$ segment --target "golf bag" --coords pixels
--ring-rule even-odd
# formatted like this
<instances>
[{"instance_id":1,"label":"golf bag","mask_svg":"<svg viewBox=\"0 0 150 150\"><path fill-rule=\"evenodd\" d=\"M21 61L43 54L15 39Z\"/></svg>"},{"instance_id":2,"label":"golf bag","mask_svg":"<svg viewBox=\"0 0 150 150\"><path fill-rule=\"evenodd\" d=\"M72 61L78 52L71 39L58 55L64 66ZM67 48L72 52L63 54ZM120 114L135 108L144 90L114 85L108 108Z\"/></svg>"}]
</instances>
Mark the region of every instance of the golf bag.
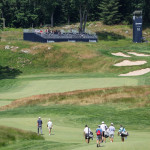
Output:
<instances>
[{"instance_id":1,"label":"golf bag","mask_svg":"<svg viewBox=\"0 0 150 150\"><path fill-rule=\"evenodd\" d=\"M93 132L89 131L89 127L88 130L88 139L92 139L93 141Z\"/></svg>"},{"instance_id":2,"label":"golf bag","mask_svg":"<svg viewBox=\"0 0 150 150\"><path fill-rule=\"evenodd\" d=\"M104 133L105 138L108 138L109 137L109 133L110 132L106 131Z\"/></svg>"},{"instance_id":3,"label":"golf bag","mask_svg":"<svg viewBox=\"0 0 150 150\"><path fill-rule=\"evenodd\" d=\"M129 135L128 132L122 132L121 131L120 136L125 137L127 137Z\"/></svg>"},{"instance_id":4,"label":"golf bag","mask_svg":"<svg viewBox=\"0 0 150 150\"><path fill-rule=\"evenodd\" d=\"M89 136L89 138L93 140L93 136L94 136L92 131L91 133L90 131Z\"/></svg>"}]
</instances>

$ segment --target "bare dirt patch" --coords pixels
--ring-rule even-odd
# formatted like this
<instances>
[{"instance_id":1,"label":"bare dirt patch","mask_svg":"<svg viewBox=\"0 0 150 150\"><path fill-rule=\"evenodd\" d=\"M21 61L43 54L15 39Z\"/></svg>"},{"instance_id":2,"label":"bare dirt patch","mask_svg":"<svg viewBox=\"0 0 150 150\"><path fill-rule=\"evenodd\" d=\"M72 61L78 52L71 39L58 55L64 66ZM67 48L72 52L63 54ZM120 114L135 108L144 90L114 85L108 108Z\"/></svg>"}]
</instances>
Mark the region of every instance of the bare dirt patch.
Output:
<instances>
[{"instance_id":1,"label":"bare dirt patch","mask_svg":"<svg viewBox=\"0 0 150 150\"><path fill-rule=\"evenodd\" d=\"M41 44L38 44L40 45L35 45L29 48L25 48L20 50L20 52L28 54L30 54L34 55L40 53L44 53L46 51L51 51L52 48L53 47L46 44L45 45Z\"/></svg>"},{"instance_id":2,"label":"bare dirt patch","mask_svg":"<svg viewBox=\"0 0 150 150\"><path fill-rule=\"evenodd\" d=\"M76 57L82 59L91 59L89 58L97 57L99 55L95 53L90 53L89 51L89 54L80 54Z\"/></svg>"}]
</instances>

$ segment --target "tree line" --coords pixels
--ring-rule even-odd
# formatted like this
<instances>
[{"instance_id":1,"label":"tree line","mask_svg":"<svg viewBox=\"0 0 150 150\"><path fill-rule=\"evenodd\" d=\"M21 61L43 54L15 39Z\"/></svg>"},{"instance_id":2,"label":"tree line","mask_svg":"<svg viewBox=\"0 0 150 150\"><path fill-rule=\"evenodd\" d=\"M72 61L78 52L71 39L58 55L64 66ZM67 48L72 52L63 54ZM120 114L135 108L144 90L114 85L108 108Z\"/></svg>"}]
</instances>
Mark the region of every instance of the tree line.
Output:
<instances>
[{"instance_id":1,"label":"tree line","mask_svg":"<svg viewBox=\"0 0 150 150\"><path fill-rule=\"evenodd\" d=\"M68 24L78 22L80 22L80 29L84 32L86 21L103 21L104 24L112 25L121 23L132 24L132 15L135 10L142 10L143 14L143 19L145 23L150 22L150 0L0 0L0 26L13 27L19 28L20 27L25 28L42 26L47 24L52 27L56 25L64 24Z\"/></svg>"}]
</instances>

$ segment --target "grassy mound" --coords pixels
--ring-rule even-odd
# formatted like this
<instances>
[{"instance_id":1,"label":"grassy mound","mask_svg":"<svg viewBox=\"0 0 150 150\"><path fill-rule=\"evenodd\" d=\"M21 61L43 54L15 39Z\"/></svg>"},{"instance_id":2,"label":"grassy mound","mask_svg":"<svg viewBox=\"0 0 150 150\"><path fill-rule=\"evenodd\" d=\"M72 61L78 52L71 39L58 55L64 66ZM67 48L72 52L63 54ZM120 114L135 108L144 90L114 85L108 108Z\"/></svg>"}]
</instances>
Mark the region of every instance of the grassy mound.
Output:
<instances>
[{"instance_id":1,"label":"grassy mound","mask_svg":"<svg viewBox=\"0 0 150 150\"><path fill-rule=\"evenodd\" d=\"M131 107L142 107L149 106L150 91L149 90L150 86L140 86L136 87L125 87L109 88L97 89L85 90L81 90L69 92L52 94L46 94L34 96L29 97L17 100L12 102L11 104L1 107L1 111L2 110L19 107L24 106L42 105L46 106L54 104L71 104L81 105L98 104L102 104L113 103L129 105Z\"/></svg>"},{"instance_id":2,"label":"grassy mound","mask_svg":"<svg viewBox=\"0 0 150 150\"><path fill-rule=\"evenodd\" d=\"M141 52L149 54L150 45L149 43L137 44L133 43L131 37L132 39L132 31L130 26L106 26L98 22L90 23L86 26L91 30L93 30L98 33L99 39L100 39L98 43L62 43L44 43L46 44L39 43L35 43L23 41L18 40L9 38L8 37L16 35L16 34L22 37L22 30L4 31L2 33L2 41L0 47L0 53L1 51L0 60L0 67L3 68L7 67L11 69L17 70L17 72L22 72L22 74L37 74L42 72L45 73L83 73L96 72L107 75L116 75L143 68L149 67L150 59L148 58L144 58L148 63L142 66L124 67L114 67L113 65L118 62L122 61L124 58L112 56L111 53L114 52L122 52L126 53L130 51ZM134 56L129 59L133 61L136 60L143 60L143 58L138 58ZM1 71L3 69L0 69L0 72L9 77L6 73ZM129 34L125 34L127 30ZM147 32L147 30L143 32Z\"/></svg>"},{"instance_id":3,"label":"grassy mound","mask_svg":"<svg viewBox=\"0 0 150 150\"><path fill-rule=\"evenodd\" d=\"M0 147L6 146L13 143L18 141L29 140L42 140L45 139L41 136L39 136L34 132L24 131L19 129L13 128L8 127L0 126Z\"/></svg>"},{"instance_id":4,"label":"grassy mound","mask_svg":"<svg viewBox=\"0 0 150 150\"><path fill-rule=\"evenodd\" d=\"M146 58L133 56L128 60L134 61L139 60L143 60L147 61L147 64L141 66L121 67L117 67L113 66L114 64L126 59L127 58L112 56L111 53L120 52L126 53L129 52L142 52L149 55L149 50L150 46L149 44L137 45L126 39L127 40L115 41L110 41L109 43L105 41L101 41L95 44L91 43L62 43L44 44L38 43L18 42L13 42L9 45L12 46L23 44L19 48L14 51L13 49L5 50L4 48L8 43L2 43L3 46L0 49L1 52L0 59L1 68L7 67L11 69L16 70L16 74L15 75L19 72L23 74L30 74L49 73L89 73L96 72L107 75L118 75L122 73L149 67L150 60L149 57L144 57ZM1 73L4 70L0 69ZM3 73L7 76L6 72ZM29 53L24 53L27 51Z\"/></svg>"},{"instance_id":5,"label":"grassy mound","mask_svg":"<svg viewBox=\"0 0 150 150\"><path fill-rule=\"evenodd\" d=\"M1 107L2 112L1 110L0 114L3 119L8 116L17 117L25 116L31 117L39 115L39 116L43 116L48 117L50 113L55 119L56 116L56 122L59 124L66 124L68 121L71 126L71 124L80 126L84 124L89 124L93 127L99 124L100 119L109 122L114 122L119 129L119 124L125 124L130 129L135 129L135 125L137 130L141 129L141 125L144 126L145 130L149 128L149 119L150 114L149 113L150 103L149 99L150 97L149 86L142 86L140 87L129 87L109 88L86 90L82 90L70 92L51 94L39 95L21 99L14 101L10 104L6 106ZM142 120L142 123L137 120Z\"/></svg>"}]
</instances>

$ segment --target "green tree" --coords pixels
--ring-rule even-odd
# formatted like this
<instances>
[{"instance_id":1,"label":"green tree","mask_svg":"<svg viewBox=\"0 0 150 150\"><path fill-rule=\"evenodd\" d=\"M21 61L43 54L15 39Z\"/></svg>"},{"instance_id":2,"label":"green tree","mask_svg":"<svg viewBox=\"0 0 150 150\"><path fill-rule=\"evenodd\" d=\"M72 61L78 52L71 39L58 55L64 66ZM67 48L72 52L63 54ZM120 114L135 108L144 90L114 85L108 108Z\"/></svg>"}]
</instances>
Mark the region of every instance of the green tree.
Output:
<instances>
[{"instance_id":1,"label":"green tree","mask_svg":"<svg viewBox=\"0 0 150 150\"><path fill-rule=\"evenodd\" d=\"M2 25L2 3L0 1L0 42L1 40L1 31L3 26Z\"/></svg>"},{"instance_id":2,"label":"green tree","mask_svg":"<svg viewBox=\"0 0 150 150\"><path fill-rule=\"evenodd\" d=\"M99 8L101 12L100 15L100 20L102 20L104 24L111 25L116 24L120 22L120 18L121 16L119 12L119 6L120 8L119 1L120 0L104 0L100 3Z\"/></svg>"},{"instance_id":3,"label":"green tree","mask_svg":"<svg viewBox=\"0 0 150 150\"><path fill-rule=\"evenodd\" d=\"M38 23L38 13L36 12L36 8L33 6L38 2L35 0L21 0L23 1L17 0L2 0L2 7L3 15L6 20L6 26L11 27L30 27L34 24L37 25Z\"/></svg>"},{"instance_id":4,"label":"green tree","mask_svg":"<svg viewBox=\"0 0 150 150\"><path fill-rule=\"evenodd\" d=\"M80 22L80 32L85 32L85 28L87 20L89 13L90 8L92 8L94 0L74 0L75 5L79 12Z\"/></svg>"},{"instance_id":5,"label":"green tree","mask_svg":"<svg viewBox=\"0 0 150 150\"><path fill-rule=\"evenodd\" d=\"M93 21L99 20L99 14L100 12L99 7L98 7L101 1L102 0L94 0L93 2L93 6L92 4L90 9L89 12L88 20Z\"/></svg>"},{"instance_id":6,"label":"green tree","mask_svg":"<svg viewBox=\"0 0 150 150\"><path fill-rule=\"evenodd\" d=\"M90 21L102 20L105 24L116 24L124 21L128 23L132 23L132 15L135 10L143 10L143 14L144 22L150 23L150 0L0 0L0 24L2 27L3 18L5 19L5 23L7 27L24 27L39 26L45 24L51 24L52 27L56 24L66 23L70 24L70 22L80 22L80 31L83 32L85 31L85 27L87 20Z\"/></svg>"},{"instance_id":7,"label":"green tree","mask_svg":"<svg viewBox=\"0 0 150 150\"><path fill-rule=\"evenodd\" d=\"M75 4L73 0L62 0L62 9L63 17L65 18L63 18L69 25L71 21L75 20L75 21L77 20L73 17L77 16L76 13L77 15L76 8Z\"/></svg>"},{"instance_id":8,"label":"green tree","mask_svg":"<svg viewBox=\"0 0 150 150\"><path fill-rule=\"evenodd\" d=\"M2 29L2 3L0 2L0 30ZM1 31L0 31L1 32ZM1 33L0 33L1 34Z\"/></svg>"},{"instance_id":9,"label":"green tree","mask_svg":"<svg viewBox=\"0 0 150 150\"><path fill-rule=\"evenodd\" d=\"M35 12L35 7L33 5L35 1L29 0L21 0L23 1L16 0L16 4L17 10L15 12L15 18L13 22L14 25L18 27L20 26L25 27L30 27L34 24L37 24L38 16Z\"/></svg>"},{"instance_id":10,"label":"green tree","mask_svg":"<svg viewBox=\"0 0 150 150\"><path fill-rule=\"evenodd\" d=\"M144 21L148 23L150 22L150 1L148 0L144 0L143 7L143 9Z\"/></svg>"},{"instance_id":11,"label":"green tree","mask_svg":"<svg viewBox=\"0 0 150 150\"><path fill-rule=\"evenodd\" d=\"M55 26L54 25L54 14L57 6L59 5L60 1L61 0L44 0L43 2L43 6L42 4L44 11L45 9L46 17L48 17L48 21L49 19L51 23L51 27Z\"/></svg>"},{"instance_id":12,"label":"green tree","mask_svg":"<svg viewBox=\"0 0 150 150\"><path fill-rule=\"evenodd\" d=\"M130 24L132 23L132 20L133 12L137 10L142 10L143 12L144 17L145 15L145 11L149 10L146 8L145 10L144 5L144 1L147 1L145 0L131 0L133 1L129 0L126 0L122 1L124 0L119 0L120 8L119 6L119 11L121 14L121 20L126 22ZM148 7L149 9L149 4Z\"/></svg>"}]
</instances>

